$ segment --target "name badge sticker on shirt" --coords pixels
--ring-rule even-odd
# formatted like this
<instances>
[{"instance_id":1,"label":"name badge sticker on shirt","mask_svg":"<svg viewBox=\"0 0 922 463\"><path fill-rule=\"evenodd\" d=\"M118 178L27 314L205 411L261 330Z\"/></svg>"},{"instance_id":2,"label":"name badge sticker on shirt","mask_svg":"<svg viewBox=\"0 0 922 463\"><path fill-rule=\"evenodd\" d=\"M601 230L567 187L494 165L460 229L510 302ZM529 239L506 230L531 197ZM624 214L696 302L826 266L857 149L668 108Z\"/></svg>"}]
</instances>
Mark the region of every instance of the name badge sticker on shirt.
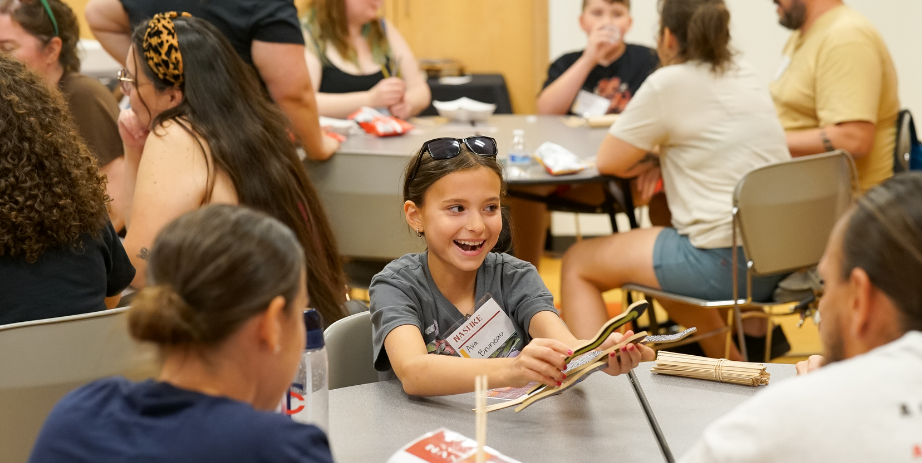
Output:
<instances>
[{"instance_id":1,"label":"name badge sticker on shirt","mask_svg":"<svg viewBox=\"0 0 922 463\"><path fill-rule=\"evenodd\" d=\"M785 73L791 63L791 58L786 55L782 57L781 63L774 77L773 81L777 81L781 79L781 78Z\"/></svg>"},{"instance_id":2,"label":"name badge sticker on shirt","mask_svg":"<svg viewBox=\"0 0 922 463\"><path fill-rule=\"evenodd\" d=\"M585 90L580 90L571 108L572 113L582 117L602 116L606 114L612 102L608 99Z\"/></svg>"},{"instance_id":3,"label":"name badge sticker on shirt","mask_svg":"<svg viewBox=\"0 0 922 463\"><path fill-rule=\"evenodd\" d=\"M511 320L494 299L490 298L469 317L463 320L458 327L449 334L446 339L450 346L463 357L483 359L497 357L507 357L512 349L518 341L518 336Z\"/></svg>"}]
</instances>

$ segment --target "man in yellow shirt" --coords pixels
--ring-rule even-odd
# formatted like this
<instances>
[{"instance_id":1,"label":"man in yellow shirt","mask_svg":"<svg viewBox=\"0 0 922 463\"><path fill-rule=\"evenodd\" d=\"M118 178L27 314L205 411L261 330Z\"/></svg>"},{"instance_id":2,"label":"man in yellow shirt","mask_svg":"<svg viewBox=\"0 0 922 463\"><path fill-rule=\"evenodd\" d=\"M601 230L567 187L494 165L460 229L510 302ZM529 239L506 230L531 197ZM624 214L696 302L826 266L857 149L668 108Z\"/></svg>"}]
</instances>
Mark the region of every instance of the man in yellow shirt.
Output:
<instances>
[{"instance_id":1,"label":"man in yellow shirt","mask_svg":"<svg viewBox=\"0 0 922 463\"><path fill-rule=\"evenodd\" d=\"M786 132L788 146L792 156L804 156L840 149L849 151L856 161L861 189L865 191L893 176L893 152L895 147L896 125L899 109L896 72L890 55L880 35L868 20L838 0L775 0L781 24L794 31L784 49L782 63L770 88L779 118Z\"/></svg>"}]
</instances>

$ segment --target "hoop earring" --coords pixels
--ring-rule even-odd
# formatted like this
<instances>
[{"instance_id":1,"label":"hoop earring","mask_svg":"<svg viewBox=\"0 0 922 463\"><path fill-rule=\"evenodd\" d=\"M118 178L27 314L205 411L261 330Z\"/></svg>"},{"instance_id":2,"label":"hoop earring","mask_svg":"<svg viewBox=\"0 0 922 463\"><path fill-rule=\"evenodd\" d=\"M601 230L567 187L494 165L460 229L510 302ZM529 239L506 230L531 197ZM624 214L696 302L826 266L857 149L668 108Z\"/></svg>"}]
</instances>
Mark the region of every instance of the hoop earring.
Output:
<instances>
[{"instance_id":1,"label":"hoop earring","mask_svg":"<svg viewBox=\"0 0 922 463\"><path fill-rule=\"evenodd\" d=\"M416 233L417 237L422 237L423 235L423 234L417 226Z\"/></svg>"}]
</instances>

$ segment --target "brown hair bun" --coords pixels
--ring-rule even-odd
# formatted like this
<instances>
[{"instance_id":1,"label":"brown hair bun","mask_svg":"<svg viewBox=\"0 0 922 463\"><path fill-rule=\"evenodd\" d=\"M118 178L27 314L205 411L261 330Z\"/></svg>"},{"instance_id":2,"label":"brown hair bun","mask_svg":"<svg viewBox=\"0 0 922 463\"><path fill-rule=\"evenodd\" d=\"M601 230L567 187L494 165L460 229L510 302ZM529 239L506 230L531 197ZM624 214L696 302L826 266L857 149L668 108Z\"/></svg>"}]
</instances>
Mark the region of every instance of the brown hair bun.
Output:
<instances>
[{"instance_id":1,"label":"brown hair bun","mask_svg":"<svg viewBox=\"0 0 922 463\"><path fill-rule=\"evenodd\" d=\"M162 347L186 344L212 346L221 343L249 319L265 311L274 298L281 296L287 301L289 310L304 283L304 252L291 230L280 221L260 212L243 207L224 205L212 205L187 213L164 227L155 240L150 256L147 272L149 286L139 293L128 315L129 330L136 339L155 342Z\"/></svg>"},{"instance_id":2,"label":"brown hair bun","mask_svg":"<svg viewBox=\"0 0 922 463\"><path fill-rule=\"evenodd\" d=\"M170 345L190 343L200 341L200 329L195 326L193 309L171 287L164 285L143 288L133 301L128 321L131 334L138 340L152 342L163 345Z\"/></svg>"}]
</instances>

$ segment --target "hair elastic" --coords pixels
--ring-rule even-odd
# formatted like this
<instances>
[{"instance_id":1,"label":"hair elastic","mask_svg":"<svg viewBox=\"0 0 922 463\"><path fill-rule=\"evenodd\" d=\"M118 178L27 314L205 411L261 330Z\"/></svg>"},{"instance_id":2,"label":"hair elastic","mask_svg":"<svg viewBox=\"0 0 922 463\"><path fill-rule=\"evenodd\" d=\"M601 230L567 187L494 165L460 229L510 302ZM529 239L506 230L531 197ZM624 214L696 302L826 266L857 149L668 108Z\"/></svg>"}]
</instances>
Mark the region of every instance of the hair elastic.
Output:
<instances>
[{"instance_id":1,"label":"hair elastic","mask_svg":"<svg viewBox=\"0 0 922 463\"><path fill-rule=\"evenodd\" d=\"M59 27L55 17L49 4L47 0L40 0L41 3L48 15L53 25L54 29L54 37L59 37Z\"/></svg>"}]
</instances>

